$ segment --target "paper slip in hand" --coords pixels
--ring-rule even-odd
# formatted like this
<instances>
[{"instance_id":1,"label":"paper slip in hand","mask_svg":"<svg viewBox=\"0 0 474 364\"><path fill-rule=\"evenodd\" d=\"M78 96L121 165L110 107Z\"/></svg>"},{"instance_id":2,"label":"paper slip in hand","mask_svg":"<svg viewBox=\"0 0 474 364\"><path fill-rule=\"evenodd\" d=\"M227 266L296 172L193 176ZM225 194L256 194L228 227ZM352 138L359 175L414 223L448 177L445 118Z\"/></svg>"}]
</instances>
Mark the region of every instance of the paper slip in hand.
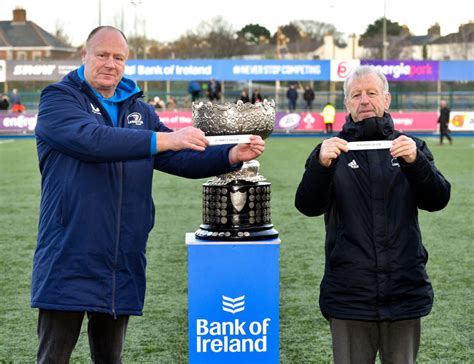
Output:
<instances>
[{"instance_id":1,"label":"paper slip in hand","mask_svg":"<svg viewBox=\"0 0 474 364\"><path fill-rule=\"evenodd\" d=\"M383 140L379 141L369 141L353 142L349 142L347 145L349 150L365 150L386 149L390 149L392 145L392 141L390 140Z\"/></svg>"},{"instance_id":2,"label":"paper slip in hand","mask_svg":"<svg viewBox=\"0 0 474 364\"><path fill-rule=\"evenodd\" d=\"M212 136L208 136L205 138L209 141L209 145L214 145L233 144L246 143L250 143L250 134L246 135L232 135Z\"/></svg>"}]
</instances>

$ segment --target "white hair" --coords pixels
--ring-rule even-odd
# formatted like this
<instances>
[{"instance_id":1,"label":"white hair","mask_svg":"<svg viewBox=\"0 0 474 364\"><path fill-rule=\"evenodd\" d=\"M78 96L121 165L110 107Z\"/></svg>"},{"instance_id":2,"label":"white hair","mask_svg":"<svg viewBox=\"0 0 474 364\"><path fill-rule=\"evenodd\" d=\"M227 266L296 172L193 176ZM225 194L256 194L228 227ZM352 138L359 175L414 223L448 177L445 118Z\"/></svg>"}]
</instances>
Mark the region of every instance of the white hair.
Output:
<instances>
[{"instance_id":1,"label":"white hair","mask_svg":"<svg viewBox=\"0 0 474 364\"><path fill-rule=\"evenodd\" d=\"M389 92L389 85L386 76L382 73L380 69L372 65L361 65L356 67L345 80L343 87L344 92L344 96L347 98L350 84L354 79L358 79L364 76L373 74L377 76L382 81L384 94Z\"/></svg>"}]
</instances>

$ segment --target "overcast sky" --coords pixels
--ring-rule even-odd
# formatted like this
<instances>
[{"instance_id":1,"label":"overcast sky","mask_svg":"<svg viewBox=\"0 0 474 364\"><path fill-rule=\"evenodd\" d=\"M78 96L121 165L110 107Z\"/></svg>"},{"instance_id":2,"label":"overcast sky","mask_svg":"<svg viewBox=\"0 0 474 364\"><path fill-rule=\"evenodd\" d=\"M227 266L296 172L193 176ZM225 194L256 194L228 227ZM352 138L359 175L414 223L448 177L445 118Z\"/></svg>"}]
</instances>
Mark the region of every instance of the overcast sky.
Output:
<instances>
[{"instance_id":1,"label":"overcast sky","mask_svg":"<svg viewBox=\"0 0 474 364\"><path fill-rule=\"evenodd\" d=\"M53 33L57 27L62 27L74 46L81 45L88 33L99 24L99 2L101 6L101 24L120 26L123 24L124 32L128 35L146 33L147 37L163 41L174 41L187 30L194 29L203 21L207 21L217 16L221 16L237 30L250 23L257 23L265 27L273 34L279 25L284 25L293 20L311 20L335 24L337 30L347 34L355 33L362 34L370 23L383 16L385 1L386 16L391 20L407 25L415 35L425 35L428 27L439 22L442 36L457 31L459 25L468 22L474 18L471 8L466 0L452 0L445 2L405 0L284 0L277 2L249 0L197 0L193 1L171 0L167 1L157 0L85 0L78 1L64 0L3 0L0 9L0 20L11 20L13 9L18 6L27 9L27 19L34 22L46 30Z\"/></svg>"}]
</instances>

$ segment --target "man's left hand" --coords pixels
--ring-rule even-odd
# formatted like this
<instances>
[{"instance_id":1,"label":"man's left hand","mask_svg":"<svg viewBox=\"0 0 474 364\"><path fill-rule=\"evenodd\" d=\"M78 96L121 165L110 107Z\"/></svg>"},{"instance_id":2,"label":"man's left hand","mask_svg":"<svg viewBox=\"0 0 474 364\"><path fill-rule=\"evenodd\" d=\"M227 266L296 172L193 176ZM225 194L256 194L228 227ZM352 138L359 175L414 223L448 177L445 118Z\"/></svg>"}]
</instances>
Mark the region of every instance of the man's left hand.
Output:
<instances>
[{"instance_id":1,"label":"man's left hand","mask_svg":"<svg viewBox=\"0 0 474 364\"><path fill-rule=\"evenodd\" d=\"M236 164L236 163L249 161L256 158L262 154L264 150L265 143L263 139L259 136L252 135L250 138L250 143L245 143L239 144L233 147L229 152L229 158L230 164Z\"/></svg>"},{"instance_id":2,"label":"man's left hand","mask_svg":"<svg viewBox=\"0 0 474 364\"><path fill-rule=\"evenodd\" d=\"M392 157L397 158L402 158L405 162L409 164L413 163L416 159L417 155L417 149L415 141L411 138L404 135L397 137L393 142L390 151Z\"/></svg>"}]
</instances>

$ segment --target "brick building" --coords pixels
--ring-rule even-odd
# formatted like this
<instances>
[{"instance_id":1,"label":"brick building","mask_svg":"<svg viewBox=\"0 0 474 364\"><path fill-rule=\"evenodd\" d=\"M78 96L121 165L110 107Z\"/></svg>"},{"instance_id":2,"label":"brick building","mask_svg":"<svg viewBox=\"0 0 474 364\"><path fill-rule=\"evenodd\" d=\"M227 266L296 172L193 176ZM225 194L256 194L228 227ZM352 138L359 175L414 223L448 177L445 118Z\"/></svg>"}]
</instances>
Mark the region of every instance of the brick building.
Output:
<instances>
[{"instance_id":1,"label":"brick building","mask_svg":"<svg viewBox=\"0 0 474 364\"><path fill-rule=\"evenodd\" d=\"M16 8L13 12L13 19L8 21L0 21L0 59L7 60L23 60L66 59L77 57L77 49L65 43L43 29L35 23L26 19L26 9Z\"/></svg>"}]
</instances>

